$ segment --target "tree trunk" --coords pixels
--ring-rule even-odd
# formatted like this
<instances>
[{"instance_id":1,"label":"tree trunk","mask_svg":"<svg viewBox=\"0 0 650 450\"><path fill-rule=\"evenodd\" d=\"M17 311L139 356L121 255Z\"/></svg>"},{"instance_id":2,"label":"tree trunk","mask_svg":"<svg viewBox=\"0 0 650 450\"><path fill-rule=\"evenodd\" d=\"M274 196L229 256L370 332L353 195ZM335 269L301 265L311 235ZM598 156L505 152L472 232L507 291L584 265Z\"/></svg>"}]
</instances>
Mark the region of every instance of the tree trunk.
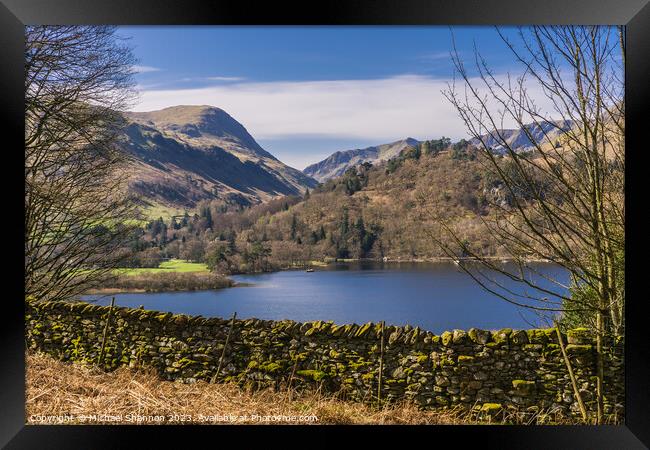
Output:
<instances>
[{"instance_id":1,"label":"tree trunk","mask_svg":"<svg viewBox=\"0 0 650 450\"><path fill-rule=\"evenodd\" d=\"M603 423L603 418L604 414L603 411L604 407L603 402L604 366L603 336L604 314L602 309L599 309L597 313L597 330L596 341L597 363L597 424L600 425Z\"/></svg>"}]
</instances>

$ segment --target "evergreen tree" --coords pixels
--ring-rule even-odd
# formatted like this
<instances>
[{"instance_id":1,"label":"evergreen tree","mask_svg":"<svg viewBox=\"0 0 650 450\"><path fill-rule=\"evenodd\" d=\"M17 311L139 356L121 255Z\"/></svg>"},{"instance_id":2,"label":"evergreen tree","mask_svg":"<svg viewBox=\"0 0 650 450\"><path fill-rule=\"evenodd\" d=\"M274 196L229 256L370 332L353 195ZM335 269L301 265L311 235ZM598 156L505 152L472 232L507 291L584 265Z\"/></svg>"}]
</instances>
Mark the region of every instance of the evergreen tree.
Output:
<instances>
[{"instance_id":1,"label":"evergreen tree","mask_svg":"<svg viewBox=\"0 0 650 450\"><path fill-rule=\"evenodd\" d=\"M154 238L159 234L162 232L163 227L164 223L162 217L160 217L152 223L151 232L152 237Z\"/></svg>"},{"instance_id":2,"label":"evergreen tree","mask_svg":"<svg viewBox=\"0 0 650 450\"><path fill-rule=\"evenodd\" d=\"M211 211L209 207L207 207L205 211L206 224L206 228L208 229L212 229L213 225L213 221Z\"/></svg>"},{"instance_id":3,"label":"evergreen tree","mask_svg":"<svg viewBox=\"0 0 650 450\"><path fill-rule=\"evenodd\" d=\"M235 253L236 249L236 245L235 240L236 236L234 231L230 231L227 238L227 243L228 249L231 255Z\"/></svg>"},{"instance_id":4,"label":"evergreen tree","mask_svg":"<svg viewBox=\"0 0 650 450\"><path fill-rule=\"evenodd\" d=\"M166 224L161 220L160 230L161 234L161 243L166 243L167 241L167 230L168 228Z\"/></svg>"},{"instance_id":5,"label":"evergreen tree","mask_svg":"<svg viewBox=\"0 0 650 450\"><path fill-rule=\"evenodd\" d=\"M364 238L366 233L365 226L362 216L361 217L360 215L355 224L355 227L357 231L358 235L360 241Z\"/></svg>"},{"instance_id":6,"label":"evergreen tree","mask_svg":"<svg viewBox=\"0 0 650 450\"><path fill-rule=\"evenodd\" d=\"M341 239L345 240L349 231L349 217L348 208L344 207L341 221L340 225Z\"/></svg>"},{"instance_id":7,"label":"evergreen tree","mask_svg":"<svg viewBox=\"0 0 650 450\"><path fill-rule=\"evenodd\" d=\"M292 215L291 228L291 240L295 240L296 238L297 226L297 222L296 215L294 214Z\"/></svg>"}]
</instances>

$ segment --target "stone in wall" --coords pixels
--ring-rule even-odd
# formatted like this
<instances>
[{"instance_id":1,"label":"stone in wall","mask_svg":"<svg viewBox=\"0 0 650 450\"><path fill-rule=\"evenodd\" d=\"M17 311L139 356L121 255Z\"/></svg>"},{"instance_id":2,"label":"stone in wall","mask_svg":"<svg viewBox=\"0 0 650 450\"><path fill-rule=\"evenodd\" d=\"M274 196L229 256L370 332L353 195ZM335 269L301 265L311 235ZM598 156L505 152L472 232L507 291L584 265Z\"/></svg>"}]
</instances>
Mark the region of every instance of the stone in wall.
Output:
<instances>
[{"instance_id":1,"label":"stone in wall","mask_svg":"<svg viewBox=\"0 0 650 450\"><path fill-rule=\"evenodd\" d=\"M163 379L191 382L201 379L211 381L232 381L249 388L291 386L298 389L320 386L324 391L340 393L344 398L361 401L376 401L378 396L381 325L376 323L338 325L331 322L270 321L255 319L236 320L225 353L224 346L230 327L230 320L187 316L146 310L115 307L111 314L102 364L106 371L122 366L155 368ZM411 399L424 408L449 408L459 406L491 415L509 408L520 410L553 409L579 416L571 384L554 329L510 330L451 330L438 335L409 325L403 327L386 326L383 334L384 344L381 401ZM26 340L29 348L47 353L65 361L83 361L97 364L103 335L110 308L86 303L32 302L26 304ZM585 403L590 410L595 410L595 362L593 341L584 329L570 330L563 338ZM606 372L606 413L622 416L624 410L622 343ZM224 357L216 378L222 353Z\"/></svg>"}]
</instances>

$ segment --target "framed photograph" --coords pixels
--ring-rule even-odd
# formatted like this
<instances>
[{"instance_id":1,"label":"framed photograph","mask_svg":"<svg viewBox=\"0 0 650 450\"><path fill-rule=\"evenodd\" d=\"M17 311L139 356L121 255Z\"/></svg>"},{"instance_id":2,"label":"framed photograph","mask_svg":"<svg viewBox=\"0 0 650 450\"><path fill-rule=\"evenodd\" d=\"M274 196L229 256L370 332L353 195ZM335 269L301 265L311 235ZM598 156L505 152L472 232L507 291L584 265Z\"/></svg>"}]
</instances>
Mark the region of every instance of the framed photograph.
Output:
<instances>
[{"instance_id":1,"label":"framed photograph","mask_svg":"<svg viewBox=\"0 0 650 450\"><path fill-rule=\"evenodd\" d=\"M301 9L282 3L252 5L230 1L51 2L3 0L0 6L5 149L15 178L24 164L24 202L16 192L21 180L6 177L11 207L24 213L24 250L17 239L5 239L14 252L24 251L24 269L7 280L13 291L5 305L2 444L9 448L113 448L128 445L139 432L166 442L171 432L208 434L253 429L265 437L269 431L314 432L423 433L428 440L445 434L459 442L473 438L496 448L648 448L649 357L641 291L643 202L642 115L648 104L649 7L646 1L500 2L352 1Z\"/></svg>"}]
</instances>

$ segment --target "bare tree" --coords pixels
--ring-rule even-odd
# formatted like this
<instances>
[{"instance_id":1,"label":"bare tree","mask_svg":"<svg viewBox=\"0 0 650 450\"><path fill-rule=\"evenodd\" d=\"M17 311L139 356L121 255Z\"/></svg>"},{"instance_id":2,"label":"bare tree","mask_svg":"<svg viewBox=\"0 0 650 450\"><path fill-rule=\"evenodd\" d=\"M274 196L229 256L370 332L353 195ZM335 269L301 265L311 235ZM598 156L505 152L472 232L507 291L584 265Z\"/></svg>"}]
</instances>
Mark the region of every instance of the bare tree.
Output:
<instances>
[{"instance_id":1,"label":"bare tree","mask_svg":"<svg viewBox=\"0 0 650 450\"><path fill-rule=\"evenodd\" d=\"M586 26L521 27L515 42L498 32L522 68L521 75L516 78L495 74L476 49L472 73L465 67L454 47L452 58L461 83L452 82L444 94L456 108L480 152L491 182L489 196L491 213L481 219L489 232L506 250L514 265L504 266L477 253L450 221L438 220L439 232L431 235L451 257L463 253L479 264L461 264L462 268L485 288L506 300L549 316L562 313L563 318L575 318L595 333L597 341L597 419L600 424L603 418L604 339L618 339L624 335L624 129L624 85L623 80L624 38L614 27ZM569 285L540 272L532 261L550 261L566 269L570 276ZM522 130L530 144L526 152L516 148L505 131L506 125ZM510 289L501 280L520 282L525 289ZM552 107L545 111L538 105L540 92ZM537 283L534 276L546 278L547 283Z\"/></svg>"},{"instance_id":2,"label":"bare tree","mask_svg":"<svg viewBox=\"0 0 650 450\"><path fill-rule=\"evenodd\" d=\"M116 144L125 120L120 112L127 107L134 94L133 69L134 58L131 49L116 36L114 27L100 26L27 26L26 30L25 77L25 296L40 299L67 299L97 285L126 255L123 247L133 223L128 221L134 217L133 203L125 191L126 156Z\"/></svg>"}]
</instances>

